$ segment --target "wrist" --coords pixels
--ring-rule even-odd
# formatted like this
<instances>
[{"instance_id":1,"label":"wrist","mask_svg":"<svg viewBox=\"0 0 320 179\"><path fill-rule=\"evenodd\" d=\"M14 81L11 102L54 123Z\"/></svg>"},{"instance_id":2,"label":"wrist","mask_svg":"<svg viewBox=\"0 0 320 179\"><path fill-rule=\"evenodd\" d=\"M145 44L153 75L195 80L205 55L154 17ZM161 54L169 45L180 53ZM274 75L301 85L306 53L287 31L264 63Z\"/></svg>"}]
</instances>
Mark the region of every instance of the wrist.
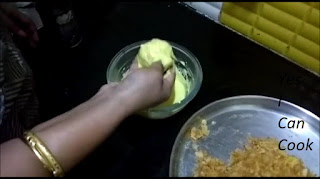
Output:
<instances>
[{"instance_id":1,"label":"wrist","mask_svg":"<svg viewBox=\"0 0 320 179\"><path fill-rule=\"evenodd\" d=\"M126 117L130 115L136 111L136 110L135 106L136 102L132 97L132 92L130 95L129 89L125 89L120 86L120 84L114 83L102 86L98 93L93 96L89 101L94 105L96 106L100 106L105 109L107 107L112 108L113 111L114 109L114 113L118 113L122 115L124 117ZM106 110L101 109L104 111Z\"/></svg>"},{"instance_id":2,"label":"wrist","mask_svg":"<svg viewBox=\"0 0 320 179\"><path fill-rule=\"evenodd\" d=\"M127 115L130 115L134 113L138 110L139 110L139 99L136 98L136 94L134 94L130 88L123 88L120 83L116 91L115 89L113 96L115 102L116 101L120 107L121 108L122 108L128 113L130 113Z\"/></svg>"}]
</instances>

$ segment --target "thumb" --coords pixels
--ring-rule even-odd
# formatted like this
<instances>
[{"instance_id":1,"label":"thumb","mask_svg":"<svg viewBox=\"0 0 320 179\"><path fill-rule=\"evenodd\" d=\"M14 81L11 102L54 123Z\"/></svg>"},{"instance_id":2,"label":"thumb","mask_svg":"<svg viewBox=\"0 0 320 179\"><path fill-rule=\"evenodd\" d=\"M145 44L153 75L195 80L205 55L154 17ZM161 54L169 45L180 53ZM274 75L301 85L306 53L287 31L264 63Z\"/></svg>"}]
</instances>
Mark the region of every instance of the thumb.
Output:
<instances>
[{"instance_id":1,"label":"thumb","mask_svg":"<svg viewBox=\"0 0 320 179\"><path fill-rule=\"evenodd\" d=\"M175 68L171 68L171 69L167 71L168 72L164 75L163 82L163 88L164 94L168 95L170 96L172 89L173 86L175 81L176 71L175 73Z\"/></svg>"},{"instance_id":2,"label":"thumb","mask_svg":"<svg viewBox=\"0 0 320 179\"><path fill-rule=\"evenodd\" d=\"M138 60L139 59L135 58L132 63L130 67L130 71L133 71L139 68L138 65Z\"/></svg>"}]
</instances>

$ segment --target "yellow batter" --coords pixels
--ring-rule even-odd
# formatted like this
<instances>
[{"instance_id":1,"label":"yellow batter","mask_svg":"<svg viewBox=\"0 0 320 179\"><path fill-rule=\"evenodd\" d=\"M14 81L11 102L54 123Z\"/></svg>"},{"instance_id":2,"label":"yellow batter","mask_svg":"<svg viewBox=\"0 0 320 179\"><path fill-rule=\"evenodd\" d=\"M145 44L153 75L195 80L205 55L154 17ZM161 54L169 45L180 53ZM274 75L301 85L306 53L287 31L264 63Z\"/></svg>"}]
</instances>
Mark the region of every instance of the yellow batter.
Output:
<instances>
[{"instance_id":1,"label":"yellow batter","mask_svg":"<svg viewBox=\"0 0 320 179\"><path fill-rule=\"evenodd\" d=\"M157 39L152 39L152 40L146 43L141 45L139 51L137 55L138 65L140 68L143 67L148 67L153 63L157 61L161 61L165 71L172 67L174 62L175 57L171 46L169 43L163 40Z\"/></svg>"},{"instance_id":2,"label":"yellow batter","mask_svg":"<svg viewBox=\"0 0 320 179\"><path fill-rule=\"evenodd\" d=\"M138 64L139 68L147 67L151 65L153 62L160 61L164 67L164 71L165 71L170 68L173 67L175 57L171 46L169 43L163 40L157 39L152 39L152 40L146 43L141 45L140 49L137 56ZM185 79L179 70L174 66L176 73L174 85L170 96L168 100L164 102L157 106L158 107L162 107L169 106L173 104L181 102L186 96L187 94L187 87L188 87L187 83Z\"/></svg>"},{"instance_id":3,"label":"yellow batter","mask_svg":"<svg viewBox=\"0 0 320 179\"><path fill-rule=\"evenodd\" d=\"M160 104L158 107L170 106L170 105L181 102L186 96L187 94L187 88L186 90L187 84L185 79L182 75L180 71L176 68L176 73L174 85L170 96L168 100Z\"/></svg>"}]
</instances>

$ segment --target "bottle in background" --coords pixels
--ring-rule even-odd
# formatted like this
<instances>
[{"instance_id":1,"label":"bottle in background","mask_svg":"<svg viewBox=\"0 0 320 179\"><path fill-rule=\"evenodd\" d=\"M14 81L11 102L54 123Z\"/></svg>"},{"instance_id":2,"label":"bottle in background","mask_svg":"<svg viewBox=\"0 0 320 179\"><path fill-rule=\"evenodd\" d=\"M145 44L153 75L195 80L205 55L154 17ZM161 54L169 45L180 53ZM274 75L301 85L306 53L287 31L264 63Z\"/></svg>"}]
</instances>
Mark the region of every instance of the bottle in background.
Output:
<instances>
[{"instance_id":1,"label":"bottle in background","mask_svg":"<svg viewBox=\"0 0 320 179\"><path fill-rule=\"evenodd\" d=\"M61 1L51 0L43 2L40 7L42 9L41 11L46 14L45 15L48 21L49 27L55 29L56 35L63 46L68 47L66 48L71 48L75 47L81 43L82 39L82 34L80 30L79 25L77 21L73 11L71 2L67 0ZM44 25L46 25L45 23L44 21Z\"/></svg>"}]
</instances>

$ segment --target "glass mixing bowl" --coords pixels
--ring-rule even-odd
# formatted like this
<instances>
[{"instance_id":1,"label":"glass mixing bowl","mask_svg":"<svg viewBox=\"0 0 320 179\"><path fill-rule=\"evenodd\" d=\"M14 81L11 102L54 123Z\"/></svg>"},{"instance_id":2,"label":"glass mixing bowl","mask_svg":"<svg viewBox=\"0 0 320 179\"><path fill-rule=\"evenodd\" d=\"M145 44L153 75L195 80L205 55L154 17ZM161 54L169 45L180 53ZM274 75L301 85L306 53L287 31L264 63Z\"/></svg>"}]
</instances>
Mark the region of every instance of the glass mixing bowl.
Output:
<instances>
[{"instance_id":1,"label":"glass mixing bowl","mask_svg":"<svg viewBox=\"0 0 320 179\"><path fill-rule=\"evenodd\" d=\"M172 116L180 111L195 97L199 90L202 83L203 75L201 66L199 62L195 56L191 52L185 48L175 43L168 41L172 47L177 60L175 64L184 77L189 83L189 88L187 91L187 96L179 103L164 107L155 107L147 109L138 113L143 116L152 119L161 119L166 118ZM148 41L140 41L127 46L118 52L114 57L110 63L107 70L107 79L108 83L115 82L119 82L123 78L123 74L128 70L132 62L136 56L140 48L140 45Z\"/></svg>"}]
</instances>

